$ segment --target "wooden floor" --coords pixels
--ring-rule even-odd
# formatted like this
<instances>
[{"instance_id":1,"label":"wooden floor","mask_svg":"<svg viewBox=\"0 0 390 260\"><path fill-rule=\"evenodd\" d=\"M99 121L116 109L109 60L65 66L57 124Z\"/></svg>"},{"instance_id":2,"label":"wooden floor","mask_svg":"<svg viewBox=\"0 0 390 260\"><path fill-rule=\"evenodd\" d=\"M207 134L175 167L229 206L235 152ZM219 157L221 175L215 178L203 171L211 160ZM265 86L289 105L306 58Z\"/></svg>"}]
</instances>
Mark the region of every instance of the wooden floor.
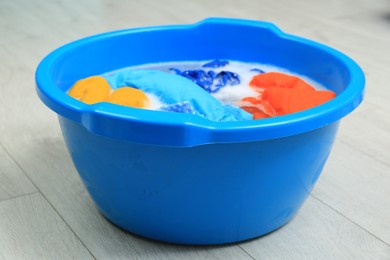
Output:
<instances>
[{"instance_id":1,"label":"wooden floor","mask_svg":"<svg viewBox=\"0 0 390 260\"><path fill-rule=\"evenodd\" d=\"M229 1L215 0L185 1L176 0L164 1L154 0L132 1L96 0L76 1L58 0L54 1L36 0L0 0L0 235L0 259L390 259L390 2L386 0L331 0L327 1L285 0L278 1L254 0ZM279 230L261 238L233 245L200 247L171 245L143 239L120 230L105 220L98 212L84 188L66 150L55 114L41 103L35 92L34 71L40 60L56 47L84 36L124 28L164 24L192 23L210 16L236 17L271 21L287 32L316 40L334 47L354 58L362 66L367 78L366 100L358 109L344 119L332 154L312 194L294 220Z\"/></svg>"}]
</instances>

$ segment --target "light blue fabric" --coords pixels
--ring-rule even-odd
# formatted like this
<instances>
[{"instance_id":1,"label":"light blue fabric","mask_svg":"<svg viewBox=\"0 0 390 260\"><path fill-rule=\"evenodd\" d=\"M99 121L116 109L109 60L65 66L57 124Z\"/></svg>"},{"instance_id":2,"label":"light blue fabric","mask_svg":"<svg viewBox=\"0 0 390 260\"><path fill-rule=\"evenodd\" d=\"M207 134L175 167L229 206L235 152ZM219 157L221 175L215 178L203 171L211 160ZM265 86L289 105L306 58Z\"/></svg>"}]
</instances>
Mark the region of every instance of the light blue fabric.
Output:
<instances>
[{"instance_id":1,"label":"light blue fabric","mask_svg":"<svg viewBox=\"0 0 390 260\"><path fill-rule=\"evenodd\" d=\"M152 70L132 70L128 69L119 71L110 75L103 75L107 80L113 89L116 89L123 86L130 86L141 90L147 93L151 93L159 97L163 103L170 105L183 102L188 102L197 114L213 121L235 121L250 120L252 119L252 115L241 109L227 105L224 105L212 96L206 91L190 80L178 75Z\"/></svg>"}]
</instances>

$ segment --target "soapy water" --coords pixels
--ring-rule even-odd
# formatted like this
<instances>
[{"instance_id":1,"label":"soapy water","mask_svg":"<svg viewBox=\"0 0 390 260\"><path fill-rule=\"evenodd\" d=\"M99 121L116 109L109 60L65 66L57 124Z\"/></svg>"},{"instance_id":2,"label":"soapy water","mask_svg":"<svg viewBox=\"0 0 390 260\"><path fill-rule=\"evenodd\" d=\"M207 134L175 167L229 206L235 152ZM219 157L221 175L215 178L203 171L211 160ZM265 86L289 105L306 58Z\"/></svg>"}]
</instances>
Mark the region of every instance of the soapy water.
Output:
<instances>
[{"instance_id":1,"label":"soapy water","mask_svg":"<svg viewBox=\"0 0 390 260\"><path fill-rule=\"evenodd\" d=\"M269 65L222 60L215 60L211 61L170 62L146 64L124 68L106 73L100 76L112 87L110 97L99 101L146 109L195 114L214 121L236 121L265 118L296 112L324 103L335 96L334 92L326 91L325 87L302 75L295 75L289 71ZM75 86L84 91L92 86L81 86L80 82L92 82L87 78L77 82L69 92L70 95L80 100L80 93L73 95ZM138 97L142 98L143 102L137 102ZM127 96L120 95L123 91ZM120 89L124 87L128 89Z\"/></svg>"},{"instance_id":2,"label":"soapy water","mask_svg":"<svg viewBox=\"0 0 390 260\"><path fill-rule=\"evenodd\" d=\"M168 73L174 73L185 77L196 83L210 93L214 97L222 103L226 105L239 106L241 100L248 96L256 96L259 94L248 86L252 78L257 75L268 72L279 72L298 77L305 81L317 90L327 90L326 87L306 76L297 74L282 68L270 65L258 63L253 63L228 60L215 60L213 61L195 61L173 62L152 63L128 67L103 74L103 75L110 75L127 69L136 70L156 70ZM216 86L220 83L216 75L223 75L223 73L235 73L237 80L227 82L221 86ZM214 74L214 80L209 76L206 74ZM156 100L157 97L152 95L151 99Z\"/></svg>"}]
</instances>

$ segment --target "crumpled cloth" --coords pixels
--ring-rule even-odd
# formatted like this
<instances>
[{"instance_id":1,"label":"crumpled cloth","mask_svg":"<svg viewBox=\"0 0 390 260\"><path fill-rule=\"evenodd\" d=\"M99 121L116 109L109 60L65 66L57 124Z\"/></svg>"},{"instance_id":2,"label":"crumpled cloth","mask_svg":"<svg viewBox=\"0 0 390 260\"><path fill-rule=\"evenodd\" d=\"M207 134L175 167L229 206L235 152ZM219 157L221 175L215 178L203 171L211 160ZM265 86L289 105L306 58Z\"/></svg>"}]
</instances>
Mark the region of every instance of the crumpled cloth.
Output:
<instances>
[{"instance_id":1,"label":"crumpled cloth","mask_svg":"<svg viewBox=\"0 0 390 260\"><path fill-rule=\"evenodd\" d=\"M177 75L154 70L134 70L126 69L107 75L102 75L109 83L112 89L116 89L123 86L128 86L139 89L144 92L153 94L159 98L161 102L167 105L172 105L183 104L188 107L183 110L204 117L207 119L220 122L227 121L236 121L251 120L253 116L249 113L240 108L223 104L195 83L184 77ZM166 108L161 110L168 111Z\"/></svg>"}]
</instances>

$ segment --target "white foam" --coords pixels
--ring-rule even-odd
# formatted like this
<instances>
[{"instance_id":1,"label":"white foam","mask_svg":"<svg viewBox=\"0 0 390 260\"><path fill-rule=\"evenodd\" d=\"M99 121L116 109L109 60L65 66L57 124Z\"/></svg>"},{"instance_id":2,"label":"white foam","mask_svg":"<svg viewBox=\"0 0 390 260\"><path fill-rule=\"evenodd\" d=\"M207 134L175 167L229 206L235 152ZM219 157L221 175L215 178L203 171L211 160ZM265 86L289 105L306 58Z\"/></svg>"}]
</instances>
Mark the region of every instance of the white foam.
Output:
<instances>
[{"instance_id":1,"label":"white foam","mask_svg":"<svg viewBox=\"0 0 390 260\"><path fill-rule=\"evenodd\" d=\"M151 93L145 93L145 94L149 99L150 100L149 105L148 107L145 107L145 109L153 110L157 110L162 107L166 105L162 102L161 102L160 98L155 95Z\"/></svg>"}]
</instances>

